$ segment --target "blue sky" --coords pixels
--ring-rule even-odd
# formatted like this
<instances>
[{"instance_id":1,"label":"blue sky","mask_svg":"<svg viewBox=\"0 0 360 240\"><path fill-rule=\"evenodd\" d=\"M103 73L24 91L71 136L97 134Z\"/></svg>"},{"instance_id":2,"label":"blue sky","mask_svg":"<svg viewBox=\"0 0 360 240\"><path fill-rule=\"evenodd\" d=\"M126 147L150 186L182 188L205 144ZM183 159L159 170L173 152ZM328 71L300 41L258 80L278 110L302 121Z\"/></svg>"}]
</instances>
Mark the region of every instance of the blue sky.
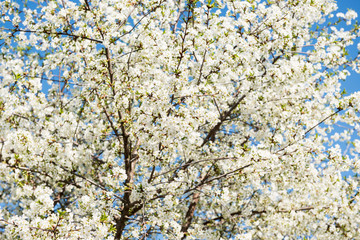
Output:
<instances>
[{"instance_id":1,"label":"blue sky","mask_svg":"<svg viewBox=\"0 0 360 240\"><path fill-rule=\"evenodd\" d=\"M360 91L360 74L356 74L355 72L351 71L351 75L342 85L346 90L348 93L352 93L358 91ZM358 14L358 16L357 20L360 24L360 0L338 0L337 3L339 8L338 11L345 12L348 10L346 9L351 9L355 10ZM350 52L350 56L356 54L357 48L356 50L356 45L358 44L360 40L358 38L358 42L354 42L355 47L350 49L352 50L350 51L356 51L353 53Z\"/></svg>"},{"instance_id":2,"label":"blue sky","mask_svg":"<svg viewBox=\"0 0 360 240\"><path fill-rule=\"evenodd\" d=\"M345 82L342 82L342 88L345 88L346 92L349 93L353 93L359 91L360 91L360 75L353 71L350 71L351 75L347 78ZM345 12L349 9L355 10L358 14L358 16L357 20L360 24L360 0L337 0L338 8L337 12L342 12L347 13ZM360 39L357 39L357 41L354 41L354 47L349 48L349 55L352 56L356 56L356 55L358 51L356 46L360 41ZM355 172L349 171L345 171L347 172L342 172L342 175L347 177L349 176L353 176ZM347 147L347 143L341 143L340 145L344 151ZM358 136L353 136L352 140L357 137ZM334 128L340 130L340 128Z\"/></svg>"}]
</instances>

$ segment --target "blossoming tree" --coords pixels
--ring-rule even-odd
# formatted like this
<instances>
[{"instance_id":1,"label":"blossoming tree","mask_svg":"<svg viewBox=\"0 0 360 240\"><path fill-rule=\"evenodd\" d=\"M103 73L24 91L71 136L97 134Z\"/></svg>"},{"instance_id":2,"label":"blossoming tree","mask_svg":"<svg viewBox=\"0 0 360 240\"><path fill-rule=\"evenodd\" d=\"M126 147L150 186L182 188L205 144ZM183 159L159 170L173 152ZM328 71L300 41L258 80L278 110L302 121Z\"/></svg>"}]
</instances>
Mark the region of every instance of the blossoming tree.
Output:
<instances>
[{"instance_id":1,"label":"blossoming tree","mask_svg":"<svg viewBox=\"0 0 360 240\"><path fill-rule=\"evenodd\" d=\"M306 238L327 239L352 239L360 237L360 206L358 192L358 177L360 142L353 137L360 132L360 93L344 94L339 81L346 79L350 72L359 72L359 54L347 54L348 47L360 39L359 27L351 21L357 17L356 12L335 13L337 6L334 0L106 0L51 0L23 1L5 0L0 3L1 22L0 43L0 186L1 195L0 239L285 239ZM343 179L341 173L349 170L351 177Z\"/></svg>"}]
</instances>

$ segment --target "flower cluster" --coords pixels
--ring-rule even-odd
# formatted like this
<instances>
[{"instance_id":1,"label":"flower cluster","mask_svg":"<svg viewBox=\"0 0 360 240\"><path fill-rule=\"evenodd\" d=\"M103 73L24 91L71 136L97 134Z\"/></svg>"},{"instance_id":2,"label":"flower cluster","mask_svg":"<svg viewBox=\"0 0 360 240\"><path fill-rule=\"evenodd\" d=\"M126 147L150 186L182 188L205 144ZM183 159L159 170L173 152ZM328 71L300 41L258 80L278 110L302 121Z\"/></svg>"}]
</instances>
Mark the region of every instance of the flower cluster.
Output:
<instances>
[{"instance_id":1,"label":"flower cluster","mask_svg":"<svg viewBox=\"0 0 360 240\"><path fill-rule=\"evenodd\" d=\"M360 69L360 56L348 53L348 48L360 39L360 28L352 22L357 16L356 12L335 13L337 6L333 0L179 0L79 0L25 1L20 4L12 0L5 0L0 3L0 221L0 239L277 239L308 238L321 239L359 239L359 164L360 142L354 138L360 135L360 93L346 94L341 89L341 81ZM350 177L343 179L342 172L351 170Z\"/></svg>"}]
</instances>

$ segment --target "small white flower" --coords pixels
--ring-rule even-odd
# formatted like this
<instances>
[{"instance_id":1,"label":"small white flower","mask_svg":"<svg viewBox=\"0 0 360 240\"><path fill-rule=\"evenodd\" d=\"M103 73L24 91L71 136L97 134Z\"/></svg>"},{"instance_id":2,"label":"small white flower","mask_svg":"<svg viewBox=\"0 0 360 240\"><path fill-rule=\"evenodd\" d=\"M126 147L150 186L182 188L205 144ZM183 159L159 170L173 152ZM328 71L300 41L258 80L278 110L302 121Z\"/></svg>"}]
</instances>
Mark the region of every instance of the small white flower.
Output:
<instances>
[{"instance_id":1,"label":"small white flower","mask_svg":"<svg viewBox=\"0 0 360 240\"><path fill-rule=\"evenodd\" d=\"M356 19L358 15L356 11L355 13L355 11L350 9L351 10L348 10L344 17L344 18L348 20L352 20Z\"/></svg>"}]
</instances>

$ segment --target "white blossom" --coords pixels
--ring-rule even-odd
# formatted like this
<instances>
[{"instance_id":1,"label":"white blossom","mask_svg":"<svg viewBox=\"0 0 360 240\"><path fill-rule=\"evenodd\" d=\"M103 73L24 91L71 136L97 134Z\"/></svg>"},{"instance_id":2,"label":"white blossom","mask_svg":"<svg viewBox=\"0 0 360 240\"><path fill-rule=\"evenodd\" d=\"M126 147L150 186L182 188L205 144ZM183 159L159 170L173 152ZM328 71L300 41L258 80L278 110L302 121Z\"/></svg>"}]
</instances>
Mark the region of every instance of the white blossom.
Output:
<instances>
[{"instance_id":1,"label":"white blossom","mask_svg":"<svg viewBox=\"0 0 360 240\"><path fill-rule=\"evenodd\" d=\"M0 239L275 239L311 238L316 239L359 239L359 166L360 92L345 94L342 90L341 82L359 70L360 60L346 55L359 40L359 27L351 22L357 17L357 12L336 13L337 6L334 0L291 1L229 0L203 1L121 0L41 1L18 4L14 1L7 0L0 2L0 188L1 194Z\"/></svg>"}]
</instances>

